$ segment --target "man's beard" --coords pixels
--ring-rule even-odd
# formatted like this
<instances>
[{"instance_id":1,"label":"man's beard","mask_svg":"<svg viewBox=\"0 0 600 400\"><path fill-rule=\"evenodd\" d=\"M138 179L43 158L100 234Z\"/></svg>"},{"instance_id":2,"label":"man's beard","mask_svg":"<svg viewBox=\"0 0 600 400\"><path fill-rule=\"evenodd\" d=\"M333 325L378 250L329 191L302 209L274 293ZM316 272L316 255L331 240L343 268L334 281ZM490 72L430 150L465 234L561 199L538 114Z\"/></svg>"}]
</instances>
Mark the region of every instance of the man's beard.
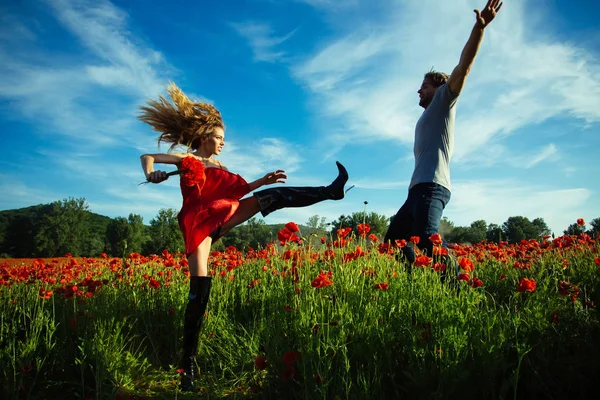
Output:
<instances>
[{"instance_id":1,"label":"man's beard","mask_svg":"<svg viewBox=\"0 0 600 400\"><path fill-rule=\"evenodd\" d=\"M421 98L419 102L419 106L423 107L424 108L429 107L427 106L431 103L431 99L425 98Z\"/></svg>"}]
</instances>

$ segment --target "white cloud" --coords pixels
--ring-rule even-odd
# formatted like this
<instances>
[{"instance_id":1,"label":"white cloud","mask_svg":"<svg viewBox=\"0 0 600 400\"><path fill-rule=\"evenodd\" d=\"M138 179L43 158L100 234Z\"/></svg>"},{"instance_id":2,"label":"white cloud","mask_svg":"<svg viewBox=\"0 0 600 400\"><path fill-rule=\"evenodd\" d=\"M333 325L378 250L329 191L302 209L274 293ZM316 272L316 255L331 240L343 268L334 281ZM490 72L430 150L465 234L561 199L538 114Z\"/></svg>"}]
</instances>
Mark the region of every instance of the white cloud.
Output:
<instances>
[{"instance_id":1,"label":"white cloud","mask_svg":"<svg viewBox=\"0 0 600 400\"><path fill-rule=\"evenodd\" d=\"M299 154L298 145L276 138L263 138L257 142L245 143L228 143L225 147L221 159L225 166L232 172L239 173L248 181L258 179L268 172L278 169L284 169L288 175L299 169L299 165L303 161Z\"/></svg>"},{"instance_id":2,"label":"white cloud","mask_svg":"<svg viewBox=\"0 0 600 400\"><path fill-rule=\"evenodd\" d=\"M137 39L128 31L128 15L107 0L95 2L58 0L47 3L53 14L66 30L73 34L83 47L81 53L76 56L57 52L49 53L36 47L34 31L14 16L4 17L5 24L0 29L0 39L13 31L21 32L25 39L18 42L0 42L0 53L3 57L3 62L0 66L0 98L10 99L13 112L6 115L10 118L24 117L39 124L39 132L66 137L69 141L103 146L114 145L123 140L124 133L127 133L125 141L130 141L140 134L135 129L134 108L148 95L156 95L166 81L161 75L173 69L165 61L162 55Z\"/></svg>"},{"instance_id":3,"label":"white cloud","mask_svg":"<svg viewBox=\"0 0 600 400\"><path fill-rule=\"evenodd\" d=\"M275 50L276 47L291 37L296 32L294 30L281 37L275 36L272 28L268 25L263 23L246 22L244 23L232 23L233 28L242 36L248 40L253 51L254 61L272 62L281 61L285 58L286 53L280 50Z\"/></svg>"},{"instance_id":4,"label":"white cloud","mask_svg":"<svg viewBox=\"0 0 600 400\"><path fill-rule=\"evenodd\" d=\"M332 20L347 20L338 26L337 37L324 42L319 51L292 67L292 74L313 93L323 121L328 117L332 126L343 125L349 132L350 141L395 140L409 147L412 143L415 123L422 111L417 105L417 90L424 72L432 68L450 72L456 64L475 20L472 10L483 5L481 0L460 0L449 2L420 0L384 3L387 17L374 23L369 17L330 9ZM455 162L468 163L489 145L501 145L505 138L521 128L540 123L554 117L576 117L582 124L600 122L600 65L587 50L544 36L544 25L538 26L528 17L527 2L507 2L494 22L488 28L479 54L458 104L456 132ZM480 157L484 164L499 162L498 158ZM536 33L535 39L530 39L532 30Z\"/></svg>"},{"instance_id":5,"label":"white cloud","mask_svg":"<svg viewBox=\"0 0 600 400\"><path fill-rule=\"evenodd\" d=\"M506 179L502 180L472 181L468 182L460 181L454 183L452 197L444 213L451 220L460 226L468 226L472 221L483 219L490 223L502 224L511 216L523 216L532 219L541 217L555 233L559 234L578 218L584 216L592 217L597 210L592 191L586 188L574 188L562 189L552 186L537 184L533 185L517 180Z\"/></svg>"},{"instance_id":6,"label":"white cloud","mask_svg":"<svg viewBox=\"0 0 600 400\"><path fill-rule=\"evenodd\" d=\"M45 204L53 201L58 200L57 193L53 191L30 186L12 176L5 174L0 174L0 192L4 194L0 198L0 209L4 210L22 208L24 204L31 205Z\"/></svg>"},{"instance_id":7,"label":"white cloud","mask_svg":"<svg viewBox=\"0 0 600 400\"><path fill-rule=\"evenodd\" d=\"M544 147L541 151L534 155L530 156L528 162L520 163L520 165L525 165L525 168L530 168L537 165L543 161L548 159L557 154L557 147L551 143Z\"/></svg>"}]
</instances>

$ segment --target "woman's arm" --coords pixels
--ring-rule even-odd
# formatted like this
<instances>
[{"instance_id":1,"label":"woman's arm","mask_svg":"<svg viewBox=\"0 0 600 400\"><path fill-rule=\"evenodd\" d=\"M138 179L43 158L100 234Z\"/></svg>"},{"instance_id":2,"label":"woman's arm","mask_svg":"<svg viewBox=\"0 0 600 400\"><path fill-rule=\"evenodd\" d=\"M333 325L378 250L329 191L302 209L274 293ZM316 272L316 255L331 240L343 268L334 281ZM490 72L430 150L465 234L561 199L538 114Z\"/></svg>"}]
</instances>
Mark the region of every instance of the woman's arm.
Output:
<instances>
[{"instance_id":1,"label":"woman's arm","mask_svg":"<svg viewBox=\"0 0 600 400\"><path fill-rule=\"evenodd\" d=\"M287 176L283 170L276 170L278 171L267 173L265 176L250 183L249 184L250 191L253 191L262 186L277 183L285 183L284 179L287 179Z\"/></svg>"},{"instance_id":2,"label":"woman's arm","mask_svg":"<svg viewBox=\"0 0 600 400\"><path fill-rule=\"evenodd\" d=\"M143 171L148 181L154 183L159 183L169 178L168 177L165 171L158 170L154 170L154 163L169 164L179 164L185 155L183 154L174 153L172 154L145 154L140 157Z\"/></svg>"}]
</instances>

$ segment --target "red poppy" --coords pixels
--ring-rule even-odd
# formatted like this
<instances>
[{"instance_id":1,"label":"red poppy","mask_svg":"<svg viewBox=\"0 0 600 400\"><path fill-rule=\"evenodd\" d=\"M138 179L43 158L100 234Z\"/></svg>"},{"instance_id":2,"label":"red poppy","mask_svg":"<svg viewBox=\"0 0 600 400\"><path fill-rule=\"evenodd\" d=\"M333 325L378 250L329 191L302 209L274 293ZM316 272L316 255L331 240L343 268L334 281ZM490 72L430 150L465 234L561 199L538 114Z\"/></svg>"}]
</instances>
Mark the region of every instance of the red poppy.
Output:
<instances>
[{"instance_id":1,"label":"red poppy","mask_svg":"<svg viewBox=\"0 0 600 400\"><path fill-rule=\"evenodd\" d=\"M288 242L294 242L299 244L301 243L301 239L297 236L295 232L293 232L286 227L288 226L286 226L278 232L278 241L279 239L281 245L283 246L284 245Z\"/></svg>"},{"instance_id":2,"label":"red poppy","mask_svg":"<svg viewBox=\"0 0 600 400\"><path fill-rule=\"evenodd\" d=\"M435 263L433 266L434 271L439 272L445 271L447 267L448 266L444 263Z\"/></svg>"},{"instance_id":3,"label":"red poppy","mask_svg":"<svg viewBox=\"0 0 600 400\"><path fill-rule=\"evenodd\" d=\"M333 281L332 281L328 278L332 278L332 272L330 271L326 273L322 270L319 275L312 281L311 286L316 289L325 287L333 285Z\"/></svg>"},{"instance_id":4,"label":"red poppy","mask_svg":"<svg viewBox=\"0 0 600 400\"><path fill-rule=\"evenodd\" d=\"M364 238L369 233L371 229L369 225L367 224L362 223L357 226L357 232L360 234L358 235Z\"/></svg>"},{"instance_id":5,"label":"red poppy","mask_svg":"<svg viewBox=\"0 0 600 400\"><path fill-rule=\"evenodd\" d=\"M468 282L470 281L470 275L467 273L461 273L457 276L457 280L459 281L463 281Z\"/></svg>"},{"instance_id":6,"label":"red poppy","mask_svg":"<svg viewBox=\"0 0 600 400\"><path fill-rule=\"evenodd\" d=\"M562 296L567 296L569 293L571 288L569 283L565 281L563 281L559 283L558 288L559 294Z\"/></svg>"},{"instance_id":7,"label":"red poppy","mask_svg":"<svg viewBox=\"0 0 600 400\"><path fill-rule=\"evenodd\" d=\"M473 288L475 288L479 287L483 285L483 283L479 278L475 277L472 280L471 284Z\"/></svg>"},{"instance_id":8,"label":"red poppy","mask_svg":"<svg viewBox=\"0 0 600 400\"><path fill-rule=\"evenodd\" d=\"M417 256L415 261L414 264L416 266L427 266L431 264L433 260L433 258L432 257L428 257L425 255L421 255Z\"/></svg>"},{"instance_id":9,"label":"red poppy","mask_svg":"<svg viewBox=\"0 0 600 400\"><path fill-rule=\"evenodd\" d=\"M434 233L436 234L431 235L429 239L434 245L438 245L442 244L442 239L440 234L438 233Z\"/></svg>"},{"instance_id":10,"label":"red poppy","mask_svg":"<svg viewBox=\"0 0 600 400\"><path fill-rule=\"evenodd\" d=\"M532 292L536 290L536 281L532 279L524 278L522 278L519 283L517 291L520 292L526 291L528 292Z\"/></svg>"},{"instance_id":11,"label":"red poppy","mask_svg":"<svg viewBox=\"0 0 600 400\"><path fill-rule=\"evenodd\" d=\"M267 366L267 362L264 356L257 356L255 360L255 368L260 371L264 370Z\"/></svg>"},{"instance_id":12,"label":"red poppy","mask_svg":"<svg viewBox=\"0 0 600 400\"><path fill-rule=\"evenodd\" d=\"M349 235L349 234L352 230L352 228L348 227L346 228L341 228L337 230L337 235L339 239L344 239L345 237Z\"/></svg>"},{"instance_id":13,"label":"red poppy","mask_svg":"<svg viewBox=\"0 0 600 400\"><path fill-rule=\"evenodd\" d=\"M149 286L153 288L154 289L159 289L161 285L159 281L153 278L152 277L149 281Z\"/></svg>"},{"instance_id":14,"label":"red poppy","mask_svg":"<svg viewBox=\"0 0 600 400\"><path fill-rule=\"evenodd\" d=\"M411 242L416 245L420 242L420 237L418 236L411 236L410 238L410 242Z\"/></svg>"},{"instance_id":15,"label":"red poppy","mask_svg":"<svg viewBox=\"0 0 600 400\"><path fill-rule=\"evenodd\" d=\"M406 246L407 243L405 239L400 239L402 240L395 240L395 243L398 248L402 248Z\"/></svg>"},{"instance_id":16,"label":"red poppy","mask_svg":"<svg viewBox=\"0 0 600 400\"><path fill-rule=\"evenodd\" d=\"M380 283L377 283L374 285L376 290L388 290L389 288L389 287L388 283L384 282Z\"/></svg>"},{"instance_id":17,"label":"red poppy","mask_svg":"<svg viewBox=\"0 0 600 400\"><path fill-rule=\"evenodd\" d=\"M287 228L290 232L295 233L295 232L299 232L299 228L297 224L294 222L287 222L289 223L285 224L285 228Z\"/></svg>"},{"instance_id":18,"label":"red poppy","mask_svg":"<svg viewBox=\"0 0 600 400\"><path fill-rule=\"evenodd\" d=\"M467 258L461 257L459 260L459 264L460 268L466 272L469 272L473 270L474 268L474 266L473 261Z\"/></svg>"},{"instance_id":19,"label":"red poppy","mask_svg":"<svg viewBox=\"0 0 600 400\"><path fill-rule=\"evenodd\" d=\"M301 360L303 358L302 357L301 353L295 350L293 350L286 352L283 356L283 363L287 366L289 367L293 365L297 360Z\"/></svg>"},{"instance_id":20,"label":"red poppy","mask_svg":"<svg viewBox=\"0 0 600 400\"><path fill-rule=\"evenodd\" d=\"M585 222L583 218L578 218L577 221L577 225L580 226L584 226L585 224Z\"/></svg>"}]
</instances>

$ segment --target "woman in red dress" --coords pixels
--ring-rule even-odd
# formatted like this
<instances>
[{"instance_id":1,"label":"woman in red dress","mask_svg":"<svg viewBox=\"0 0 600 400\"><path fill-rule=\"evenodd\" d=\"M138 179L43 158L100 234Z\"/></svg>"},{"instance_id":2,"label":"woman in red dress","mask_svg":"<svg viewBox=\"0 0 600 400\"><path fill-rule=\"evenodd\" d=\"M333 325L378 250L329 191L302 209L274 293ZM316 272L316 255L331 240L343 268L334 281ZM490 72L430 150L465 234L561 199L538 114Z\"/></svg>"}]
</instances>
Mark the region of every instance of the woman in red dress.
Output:
<instances>
[{"instance_id":1,"label":"woman in red dress","mask_svg":"<svg viewBox=\"0 0 600 400\"><path fill-rule=\"evenodd\" d=\"M166 172L154 169L155 163L176 165L181 172L180 181L183 203L178 219L184 238L190 273L190 286L184 321L183 353L180 367L183 371L180 387L185 390L194 390L195 365L194 360L198 343L198 337L210 294L211 278L208 274L208 260L211 244L230 230L260 212L265 216L276 210L288 207L305 207L324 200L340 200L345 196L344 186L348 179L347 170L337 161L338 176L330 185L318 187L277 187L254 192L251 197L242 198L247 194L265 185L284 183L287 177L283 169L268 173L258 180L248 183L239 175L231 172L212 157L220 153L225 143L225 126L218 110L210 104L192 101L175 85L171 84L167 89L172 102L160 96L158 101L150 100L147 105L141 107L142 112L139 118L160 133L158 141L172 144L170 150L180 145L188 148L187 153L145 154L141 156L142 167L148 182L159 183L169 178Z\"/></svg>"}]
</instances>

